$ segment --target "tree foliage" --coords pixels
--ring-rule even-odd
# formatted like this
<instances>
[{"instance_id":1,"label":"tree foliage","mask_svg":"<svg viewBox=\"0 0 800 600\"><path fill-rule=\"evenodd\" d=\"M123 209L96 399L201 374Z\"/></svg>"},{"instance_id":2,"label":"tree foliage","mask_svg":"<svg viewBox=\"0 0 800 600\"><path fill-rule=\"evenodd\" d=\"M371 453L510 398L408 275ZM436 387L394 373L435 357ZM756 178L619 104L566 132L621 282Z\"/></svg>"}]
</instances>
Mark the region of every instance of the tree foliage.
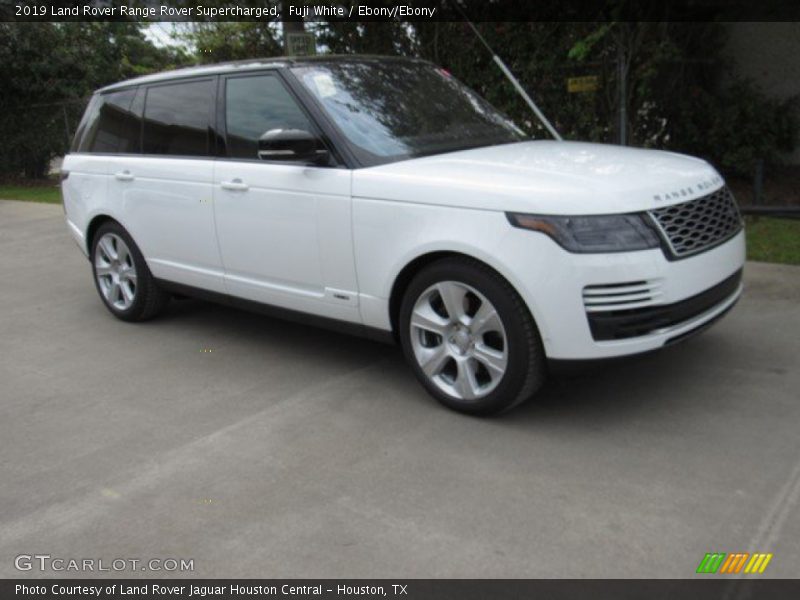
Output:
<instances>
[{"instance_id":1,"label":"tree foliage","mask_svg":"<svg viewBox=\"0 0 800 600\"><path fill-rule=\"evenodd\" d=\"M195 60L200 63L213 63L259 57L277 56L283 54L283 46L278 33L279 25L275 23L250 21L246 22L231 22L193 23L190 30L182 36L195 48Z\"/></svg>"},{"instance_id":2,"label":"tree foliage","mask_svg":"<svg viewBox=\"0 0 800 600\"><path fill-rule=\"evenodd\" d=\"M482 36L504 60L565 138L615 143L618 139L621 107L626 109L627 142L632 145L665 148L700 155L732 173L749 174L758 160L778 160L782 152L791 151L797 139L798 121L795 101L776 102L765 97L749 82L721 79L726 29L724 23L660 21L645 13L640 20L560 22L543 13L540 21L486 22L492 7L482 0L468 0L466 5ZM191 61L201 64L284 54L281 22L229 22L195 23L184 36L190 57L175 49L156 48L144 35L141 26L133 23L0 23L0 128L7 142L0 150L0 170L40 175L51 157L65 150L64 118L74 127L87 94L100 85ZM304 28L316 34L320 53L421 56L445 67L536 136L545 138L547 133L494 64L491 55L464 21L392 22L352 22L335 20L307 21ZM567 79L582 76L596 76L599 85L595 92L568 93ZM620 76L628 83L621 96ZM537 11L557 10L537 5Z\"/></svg>"},{"instance_id":3,"label":"tree foliage","mask_svg":"<svg viewBox=\"0 0 800 600\"><path fill-rule=\"evenodd\" d=\"M0 173L15 176L21 174L34 178L45 175L50 159L64 152L89 95L98 87L135 76L171 67L188 61L188 56L180 50L156 47L146 38L140 25L128 22L80 23L37 23L0 23L0 121L3 143L0 147Z\"/></svg>"},{"instance_id":4,"label":"tree foliage","mask_svg":"<svg viewBox=\"0 0 800 600\"><path fill-rule=\"evenodd\" d=\"M640 21L565 22L549 21L479 22L484 12L491 9L481 2L470 2L468 10L483 37L504 60L565 138L616 143L619 139L621 105L625 107L626 142L631 145L672 149L702 156L730 172L750 175L757 160L777 161L782 152L791 151L797 138L798 124L795 100L779 102L765 98L747 81L721 81L726 30L722 23L658 21L652 14L639 14ZM492 56L464 21L402 22L308 22L305 27L317 35L319 51L340 54L379 54L421 56L445 67L536 136L546 137L547 133L493 62ZM231 23L203 25L188 36L199 49L198 59L211 62L282 54L279 27L261 24ZM568 93L567 79L582 76L596 76L599 86L595 92ZM615 10L650 10L617 2L607 13L613 17ZM626 81L624 98L621 94L620 77Z\"/></svg>"}]
</instances>

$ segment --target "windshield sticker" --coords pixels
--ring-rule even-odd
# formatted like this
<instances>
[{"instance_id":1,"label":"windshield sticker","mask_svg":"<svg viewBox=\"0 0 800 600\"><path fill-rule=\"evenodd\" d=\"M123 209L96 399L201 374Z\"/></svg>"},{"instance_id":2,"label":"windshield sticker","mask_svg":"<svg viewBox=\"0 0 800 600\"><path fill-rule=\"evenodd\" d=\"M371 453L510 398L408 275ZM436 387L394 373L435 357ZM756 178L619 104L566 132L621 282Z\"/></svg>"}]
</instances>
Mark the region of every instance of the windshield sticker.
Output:
<instances>
[{"instance_id":1,"label":"windshield sticker","mask_svg":"<svg viewBox=\"0 0 800 600\"><path fill-rule=\"evenodd\" d=\"M324 98L336 95L337 92L335 84L330 74L326 73L321 73L317 74L314 74L312 79L320 97Z\"/></svg>"}]
</instances>

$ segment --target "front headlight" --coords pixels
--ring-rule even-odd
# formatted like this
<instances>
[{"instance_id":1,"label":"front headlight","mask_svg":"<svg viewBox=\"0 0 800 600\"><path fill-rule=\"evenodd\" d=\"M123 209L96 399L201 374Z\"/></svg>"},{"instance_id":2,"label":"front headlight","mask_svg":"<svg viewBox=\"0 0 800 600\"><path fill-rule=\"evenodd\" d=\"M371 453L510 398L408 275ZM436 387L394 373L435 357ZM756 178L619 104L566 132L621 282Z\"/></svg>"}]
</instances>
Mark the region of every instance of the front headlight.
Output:
<instances>
[{"instance_id":1,"label":"front headlight","mask_svg":"<svg viewBox=\"0 0 800 600\"><path fill-rule=\"evenodd\" d=\"M660 247L660 240L657 234L648 224L642 215L634 214L578 216L551 216L516 213L507 213L507 218L513 226L545 233L565 249L575 253L602 253L641 250Z\"/></svg>"}]
</instances>

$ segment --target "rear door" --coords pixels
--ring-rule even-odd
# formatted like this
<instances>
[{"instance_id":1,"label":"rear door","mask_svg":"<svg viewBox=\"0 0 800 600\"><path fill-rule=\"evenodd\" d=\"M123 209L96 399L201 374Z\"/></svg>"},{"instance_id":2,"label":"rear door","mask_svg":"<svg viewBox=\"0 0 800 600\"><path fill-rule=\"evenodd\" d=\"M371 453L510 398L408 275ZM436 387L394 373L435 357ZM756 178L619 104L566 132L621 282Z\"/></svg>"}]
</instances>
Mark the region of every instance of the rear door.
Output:
<instances>
[{"instance_id":1,"label":"rear door","mask_svg":"<svg viewBox=\"0 0 800 600\"><path fill-rule=\"evenodd\" d=\"M211 123L214 113L215 77L176 81L140 87L129 111L140 119L141 131L139 147L110 156L108 174L110 199L124 217L123 223L141 249L153 274L159 278L217 292L224 292L222 265L216 241L212 200L212 184L214 141Z\"/></svg>"},{"instance_id":2,"label":"rear door","mask_svg":"<svg viewBox=\"0 0 800 600\"><path fill-rule=\"evenodd\" d=\"M228 292L232 295L259 302L348 321L359 322L351 227L351 172L346 168L262 161L257 154L259 137L273 128L295 128L320 134L311 119L276 71L223 76L220 82L218 126L225 137L224 155L216 162L214 178L214 200L218 238Z\"/></svg>"}]
</instances>

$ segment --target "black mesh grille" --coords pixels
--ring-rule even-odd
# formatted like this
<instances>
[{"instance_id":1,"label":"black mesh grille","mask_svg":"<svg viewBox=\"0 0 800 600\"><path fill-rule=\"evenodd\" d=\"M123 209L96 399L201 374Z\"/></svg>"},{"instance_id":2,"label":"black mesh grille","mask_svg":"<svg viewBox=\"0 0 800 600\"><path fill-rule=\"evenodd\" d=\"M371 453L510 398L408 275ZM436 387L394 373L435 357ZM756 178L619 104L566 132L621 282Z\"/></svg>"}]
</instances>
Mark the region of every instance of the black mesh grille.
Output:
<instances>
[{"instance_id":1,"label":"black mesh grille","mask_svg":"<svg viewBox=\"0 0 800 600\"><path fill-rule=\"evenodd\" d=\"M727 187L723 187L715 192L695 200L650 211L651 215L658 225L667 242L674 257L681 258L697 253L714 246L730 238L742 228L741 219L732 194Z\"/></svg>"}]
</instances>

